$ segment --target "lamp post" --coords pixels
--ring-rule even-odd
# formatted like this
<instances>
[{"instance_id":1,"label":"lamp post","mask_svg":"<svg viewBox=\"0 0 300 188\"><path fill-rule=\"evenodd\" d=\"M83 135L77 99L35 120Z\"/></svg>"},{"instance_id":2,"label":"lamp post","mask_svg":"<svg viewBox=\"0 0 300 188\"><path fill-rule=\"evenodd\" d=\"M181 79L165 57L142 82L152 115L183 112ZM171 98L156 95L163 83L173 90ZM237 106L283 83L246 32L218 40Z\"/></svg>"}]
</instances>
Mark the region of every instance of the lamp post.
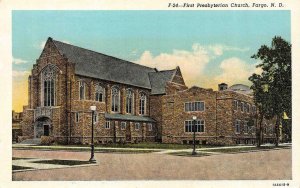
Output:
<instances>
[{"instance_id":1,"label":"lamp post","mask_svg":"<svg viewBox=\"0 0 300 188\"><path fill-rule=\"evenodd\" d=\"M192 155L196 155L197 154L195 150L195 139L196 125L196 121L197 117L195 116L192 117L193 121L193 148Z\"/></svg>"},{"instance_id":2,"label":"lamp post","mask_svg":"<svg viewBox=\"0 0 300 188\"><path fill-rule=\"evenodd\" d=\"M96 160L94 158L94 114L96 110L96 106L91 106L90 109L92 112L92 130L91 145L91 157L89 161L93 163L96 163Z\"/></svg>"}]
</instances>

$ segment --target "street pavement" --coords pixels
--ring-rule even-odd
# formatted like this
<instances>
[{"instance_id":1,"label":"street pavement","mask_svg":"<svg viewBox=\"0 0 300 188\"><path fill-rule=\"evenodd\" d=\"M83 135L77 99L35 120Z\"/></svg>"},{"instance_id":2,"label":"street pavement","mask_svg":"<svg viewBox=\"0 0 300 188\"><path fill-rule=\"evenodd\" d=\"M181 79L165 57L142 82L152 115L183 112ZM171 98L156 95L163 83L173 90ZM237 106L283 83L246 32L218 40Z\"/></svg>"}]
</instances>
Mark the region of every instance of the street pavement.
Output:
<instances>
[{"instance_id":1,"label":"street pavement","mask_svg":"<svg viewBox=\"0 0 300 188\"><path fill-rule=\"evenodd\" d=\"M12 178L15 180L70 180L76 181L77 180L257 180L280 179L288 180L292 178L292 154L291 149L281 149L277 150L273 150L231 154L222 154L197 157L183 156L176 156L168 154L168 152L140 153L95 153L95 157L97 161L97 165L80 167L53 169L49 169L19 172L13 173ZM13 157L21 157L46 159L81 160L86 161L90 159L90 152L54 151L28 150L21 150L13 149Z\"/></svg>"}]
</instances>

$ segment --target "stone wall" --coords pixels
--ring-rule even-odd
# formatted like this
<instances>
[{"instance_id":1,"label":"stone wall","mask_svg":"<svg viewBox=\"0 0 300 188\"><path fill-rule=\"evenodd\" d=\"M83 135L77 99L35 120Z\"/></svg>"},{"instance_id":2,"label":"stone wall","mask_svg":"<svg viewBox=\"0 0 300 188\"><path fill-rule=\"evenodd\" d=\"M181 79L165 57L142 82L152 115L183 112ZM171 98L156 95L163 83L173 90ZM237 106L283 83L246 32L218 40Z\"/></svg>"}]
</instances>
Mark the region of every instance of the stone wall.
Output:
<instances>
[{"instance_id":1,"label":"stone wall","mask_svg":"<svg viewBox=\"0 0 300 188\"><path fill-rule=\"evenodd\" d=\"M150 97L150 105L151 103L150 110L150 114L151 118L153 118L156 122L156 127L155 125L154 129L157 135L156 139L159 141L161 141L162 137L162 96L164 95L153 95L151 96Z\"/></svg>"},{"instance_id":2,"label":"stone wall","mask_svg":"<svg viewBox=\"0 0 300 188\"><path fill-rule=\"evenodd\" d=\"M43 106L41 95L42 84L41 83L41 71L50 64L56 67L55 94L56 92L55 106L51 108L52 115L51 117L51 135L58 143L89 143L91 135L91 115L90 106L94 104L97 108L98 120L95 124L95 139L99 142L113 141L115 133L118 141L125 140L126 136L126 131L132 133L134 138L142 140L150 139L154 139L155 135L154 131L147 132L145 129L137 131L130 129L132 122L127 122L126 130L121 130L119 125L122 121L116 121L112 120L112 125L116 125L114 130L105 128L105 113L111 113L111 86L118 86L120 89L120 114L126 114L126 89L131 88L134 94L134 103L132 115L139 115L139 95L141 91L147 95L146 104L145 116L149 116L150 110L150 90L102 80L76 75L75 74L75 65L68 60L65 56L58 51L51 39L48 39L42 52L39 58L33 66L31 73L28 79L29 104L28 108L24 109L24 119L22 122L23 135L31 137L34 137L34 111L39 107ZM105 100L102 102L95 101L95 84L99 84L105 88ZM80 101L79 97L79 80L85 81L85 99ZM80 114L79 122L75 122L75 112Z\"/></svg>"},{"instance_id":3,"label":"stone wall","mask_svg":"<svg viewBox=\"0 0 300 188\"><path fill-rule=\"evenodd\" d=\"M27 106L24 106L23 109L23 119L20 123L20 126L22 130L22 135L27 137L32 138L34 137L34 129L33 125L34 119L34 111L32 109L28 109Z\"/></svg>"},{"instance_id":4,"label":"stone wall","mask_svg":"<svg viewBox=\"0 0 300 188\"><path fill-rule=\"evenodd\" d=\"M238 144L255 144L256 140L256 120L255 115L257 111L253 110L255 106L252 96L247 95L240 93L232 91L218 91L217 94L217 113L218 135L217 144L225 145ZM266 124L267 129L272 129L274 126L274 120L263 120L263 124ZM271 134L271 132L266 132L265 136L268 142L274 139L275 134ZM237 120L240 121L240 131L236 133L236 129L235 125ZM253 121L253 126L247 127L246 123ZM224 140L224 138L228 138L230 141L230 143L226 142L229 140ZM249 112L247 109L246 105L249 105ZM236 101L237 103L237 108L234 107Z\"/></svg>"},{"instance_id":5,"label":"stone wall","mask_svg":"<svg viewBox=\"0 0 300 188\"><path fill-rule=\"evenodd\" d=\"M176 94L166 95L162 97L162 141L165 143L182 143L191 141L193 138L193 132L185 132L185 120L192 120L192 116L196 116L200 120L205 120L205 125L204 132L200 132L196 133L196 138L200 143L211 144L215 138L216 122L215 124L216 110L215 112L216 107L215 92L211 90L195 87L185 90L176 92ZM205 104L204 111L186 112L184 106L186 102L194 102L196 101L203 101Z\"/></svg>"}]
</instances>

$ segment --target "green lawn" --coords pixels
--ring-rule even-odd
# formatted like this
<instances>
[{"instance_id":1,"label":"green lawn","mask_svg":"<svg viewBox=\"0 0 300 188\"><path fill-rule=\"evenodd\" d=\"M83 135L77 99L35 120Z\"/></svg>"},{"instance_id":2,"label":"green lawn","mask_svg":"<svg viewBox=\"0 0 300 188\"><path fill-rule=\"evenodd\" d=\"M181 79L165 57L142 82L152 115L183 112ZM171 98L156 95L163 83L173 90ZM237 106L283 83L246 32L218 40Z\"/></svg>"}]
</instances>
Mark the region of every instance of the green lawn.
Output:
<instances>
[{"instance_id":1,"label":"green lawn","mask_svg":"<svg viewBox=\"0 0 300 188\"><path fill-rule=\"evenodd\" d=\"M31 163L35 163L49 164L60 165L64 165L73 166L77 165L92 164L92 163L88 161L84 161L70 160L44 160L40 161L35 161Z\"/></svg>"},{"instance_id":2,"label":"green lawn","mask_svg":"<svg viewBox=\"0 0 300 188\"><path fill-rule=\"evenodd\" d=\"M23 170L28 169L32 169L34 168L21 166L13 165L12 166L12 170Z\"/></svg>"},{"instance_id":3,"label":"green lawn","mask_svg":"<svg viewBox=\"0 0 300 188\"><path fill-rule=\"evenodd\" d=\"M16 157L12 157L12 160L23 160L34 159L32 158L22 158Z\"/></svg>"},{"instance_id":4,"label":"green lawn","mask_svg":"<svg viewBox=\"0 0 300 188\"><path fill-rule=\"evenodd\" d=\"M197 155L193 155L191 154L193 153L184 151L182 152L173 152L168 154L178 156L194 157L201 157L208 156L211 154L205 153L200 151L195 154Z\"/></svg>"},{"instance_id":5,"label":"green lawn","mask_svg":"<svg viewBox=\"0 0 300 188\"><path fill-rule=\"evenodd\" d=\"M192 147L188 145L176 144L172 144L154 143L150 143L144 142L146 143L142 143L130 144L131 143L123 144L113 144L97 145L100 147L104 147L121 148L142 148L147 149L145 148L154 149L187 149Z\"/></svg>"},{"instance_id":6,"label":"green lawn","mask_svg":"<svg viewBox=\"0 0 300 188\"><path fill-rule=\"evenodd\" d=\"M193 145L181 144L169 144L163 143L147 142L143 142L141 143L132 144L130 143L122 144L118 143L114 144L113 143L109 144L103 144L95 145L95 147L114 148L134 148L153 149L190 149L194 146ZM215 147L217 146L201 145L196 145L196 148L208 148ZM89 145L63 145L66 146L71 146L82 147L86 147Z\"/></svg>"},{"instance_id":7,"label":"green lawn","mask_svg":"<svg viewBox=\"0 0 300 188\"><path fill-rule=\"evenodd\" d=\"M262 146L260 147L250 147L234 148L228 148L220 149L206 150L203 151L207 151L212 152L229 153L234 153L252 151L260 151L276 149L290 148L286 146L281 146L277 147L273 146Z\"/></svg>"},{"instance_id":8,"label":"green lawn","mask_svg":"<svg viewBox=\"0 0 300 188\"><path fill-rule=\"evenodd\" d=\"M69 145L57 145L55 146L60 146L62 147L48 146L31 146L17 147L13 148L16 149L37 150L56 150L75 151L79 151L77 152L84 151L89 151L91 150L89 146L82 147L84 146L80 145L82 146L76 146L72 145L73 147L77 147L78 148L73 148ZM95 151L97 153L133 153L131 154L144 153L157 152L157 150L150 149L140 150L129 150L119 149L116 147L115 149L111 149L107 148L106 149L100 148L95 148L94 152ZM15 160L21 160L19 159L12 159ZM25 158L23 159L27 159L29 158Z\"/></svg>"},{"instance_id":9,"label":"green lawn","mask_svg":"<svg viewBox=\"0 0 300 188\"><path fill-rule=\"evenodd\" d=\"M186 144L170 144L151 142L142 142L144 143L139 143L133 144L129 143L123 144L119 143L101 144L99 144L95 145L95 149L102 148L133 148L150 149L189 149L193 148L193 145L191 143L190 145ZM48 149L46 148L53 149L57 149L61 150L62 149L58 147L81 147L83 148L90 147L90 145L66 145L62 145L56 144L58 145L49 145L51 146L40 145L38 146L43 146L44 149ZM204 145L196 145L196 148L209 148L216 147L218 146ZM57 148L53 148L56 146L57 146ZM72 148L69 149L72 150ZM18 147L21 148L23 147ZM73 149L76 150L78 149Z\"/></svg>"}]
</instances>

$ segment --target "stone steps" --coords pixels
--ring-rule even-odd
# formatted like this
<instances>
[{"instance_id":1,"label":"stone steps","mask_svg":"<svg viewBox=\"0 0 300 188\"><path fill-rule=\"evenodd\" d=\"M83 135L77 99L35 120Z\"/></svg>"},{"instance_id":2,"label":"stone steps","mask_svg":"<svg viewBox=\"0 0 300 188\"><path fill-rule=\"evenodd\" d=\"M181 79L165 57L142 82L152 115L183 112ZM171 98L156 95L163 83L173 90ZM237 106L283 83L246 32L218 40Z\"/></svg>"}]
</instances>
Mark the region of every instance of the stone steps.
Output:
<instances>
[{"instance_id":1,"label":"stone steps","mask_svg":"<svg viewBox=\"0 0 300 188\"><path fill-rule=\"evenodd\" d=\"M27 139L23 141L20 143L19 144L33 145L37 145L41 144L41 139L40 138L37 138L33 139Z\"/></svg>"}]
</instances>

